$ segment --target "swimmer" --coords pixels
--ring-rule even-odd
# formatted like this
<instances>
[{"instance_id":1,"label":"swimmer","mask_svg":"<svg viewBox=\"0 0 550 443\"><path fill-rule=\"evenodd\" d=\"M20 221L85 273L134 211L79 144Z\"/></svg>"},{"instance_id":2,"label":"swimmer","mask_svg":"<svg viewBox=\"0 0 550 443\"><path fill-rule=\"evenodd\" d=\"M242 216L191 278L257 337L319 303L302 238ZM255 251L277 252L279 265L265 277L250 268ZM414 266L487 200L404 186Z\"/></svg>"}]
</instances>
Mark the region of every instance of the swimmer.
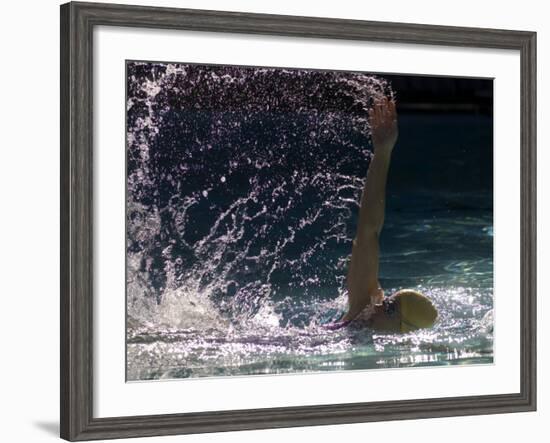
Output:
<instances>
[{"instance_id":1,"label":"swimmer","mask_svg":"<svg viewBox=\"0 0 550 443\"><path fill-rule=\"evenodd\" d=\"M392 152L398 136L397 116L394 99L384 98L377 102L369 112L369 121L374 152L368 170L361 198L357 230L352 248L351 259L347 276L348 300L348 311L338 322L327 325L327 329L338 329L358 320L364 321L368 327L378 330L404 332L432 326L437 318L437 311L429 299L417 291L410 289L401 290L388 297L384 297L384 292L378 279L379 265L379 238L384 222L386 183Z\"/></svg>"}]
</instances>

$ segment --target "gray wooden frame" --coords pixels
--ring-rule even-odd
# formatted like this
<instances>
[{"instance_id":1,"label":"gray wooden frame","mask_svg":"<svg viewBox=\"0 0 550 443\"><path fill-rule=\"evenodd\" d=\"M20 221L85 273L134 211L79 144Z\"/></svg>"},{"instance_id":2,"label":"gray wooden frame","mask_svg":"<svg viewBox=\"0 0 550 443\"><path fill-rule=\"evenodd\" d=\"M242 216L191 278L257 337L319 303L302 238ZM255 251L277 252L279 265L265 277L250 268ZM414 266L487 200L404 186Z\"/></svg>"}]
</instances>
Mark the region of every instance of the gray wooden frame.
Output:
<instances>
[{"instance_id":1,"label":"gray wooden frame","mask_svg":"<svg viewBox=\"0 0 550 443\"><path fill-rule=\"evenodd\" d=\"M61 6L61 159L61 274L61 342L61 437L70 441L316 425L527 411L536 410L536 64L536 33L531 32L318 18L87 3L69 3ZM521 313L521 393L493 395L262 409L101 418L93 418L93 347L92 338L93 224L92 61L93 28L98 25L244 33L290 36L506 49L519 50L521 62Z\"/></svg>"}]
</instances>

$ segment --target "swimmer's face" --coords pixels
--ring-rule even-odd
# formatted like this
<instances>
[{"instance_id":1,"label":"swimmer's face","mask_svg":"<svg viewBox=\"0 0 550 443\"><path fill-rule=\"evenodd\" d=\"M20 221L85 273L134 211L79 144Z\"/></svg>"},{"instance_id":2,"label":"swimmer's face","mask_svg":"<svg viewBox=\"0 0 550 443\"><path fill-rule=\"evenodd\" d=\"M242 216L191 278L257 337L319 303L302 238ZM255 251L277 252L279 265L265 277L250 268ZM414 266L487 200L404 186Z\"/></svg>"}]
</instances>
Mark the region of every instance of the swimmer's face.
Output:
<instances>
[{"instance_id":1,"label":"swimmer's face","mask_svg":"<svg viewBox=\"0 0 550 443\"><path fill-rule=\"evenodd\" d=\"M377 305L374 313L370 318L371 324L373 329L391 332L401 332L402 328L401 315L399 301L397 300L390 300L390 302L383 305Z\"/></svg>"}]
</instances>

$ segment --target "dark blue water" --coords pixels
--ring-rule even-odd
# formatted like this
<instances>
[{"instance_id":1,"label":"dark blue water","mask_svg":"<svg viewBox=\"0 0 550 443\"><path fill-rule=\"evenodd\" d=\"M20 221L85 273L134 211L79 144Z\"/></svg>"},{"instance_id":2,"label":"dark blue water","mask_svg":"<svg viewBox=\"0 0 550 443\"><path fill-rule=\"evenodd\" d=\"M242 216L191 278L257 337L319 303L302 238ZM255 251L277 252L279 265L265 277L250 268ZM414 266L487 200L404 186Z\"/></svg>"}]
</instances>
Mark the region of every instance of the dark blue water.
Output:
<instances>
[{"instance_id":1,"label":"dark blue water","mask_svg":"<svg viewBox=\"0 0 550 443\"><path fill-rule=\"evenodd\" d=\"M387 293L405 287L417 287L433 299L441 315L435 328L404 334L381 334L357 327L330 333L319 326L340 316L346 305L345 277L357 220L358 202L371 153L366 114L373 98L394 93L383 78L352 73L140 63L129 63L127 119L128 140L127 327L128 380L256 374L492 362L491 310L493 305L492 158L492 118L480 114L399 114L400 134L389 175L386 222L381 239L380 280Z\"/></svg>"}]
</instances>

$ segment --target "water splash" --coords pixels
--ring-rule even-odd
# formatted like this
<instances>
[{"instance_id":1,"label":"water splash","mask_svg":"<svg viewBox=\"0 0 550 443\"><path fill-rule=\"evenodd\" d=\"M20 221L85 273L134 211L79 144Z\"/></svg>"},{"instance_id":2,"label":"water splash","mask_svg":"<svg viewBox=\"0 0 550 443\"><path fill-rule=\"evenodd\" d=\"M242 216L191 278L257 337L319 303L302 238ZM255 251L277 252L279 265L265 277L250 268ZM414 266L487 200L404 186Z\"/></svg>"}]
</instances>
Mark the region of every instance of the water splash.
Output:
<instances>
[{"instance_id":1,"label":"water splash","mask_svg":"<svg viewBox=\"0 0 550 443\"><path fill-rule=\"evenodd\" d=\"M143 63L128 63L128 235L130 306L130 317L141 318L151 310L150 297L159 305L170 306L172 319L176 308L173 301L164 301L167 293L173 299L200 297L212 301L236 323L266 310L265 302L287 291L299 288L307 296L322 286L336 294L342 285L343 260L337 250L337 245L349 246L349 218L356 205L370 154L369 148L367 112L374 99L392 93L385 80L364 74L312 71Z\"/></svg>"}]
</instances>

